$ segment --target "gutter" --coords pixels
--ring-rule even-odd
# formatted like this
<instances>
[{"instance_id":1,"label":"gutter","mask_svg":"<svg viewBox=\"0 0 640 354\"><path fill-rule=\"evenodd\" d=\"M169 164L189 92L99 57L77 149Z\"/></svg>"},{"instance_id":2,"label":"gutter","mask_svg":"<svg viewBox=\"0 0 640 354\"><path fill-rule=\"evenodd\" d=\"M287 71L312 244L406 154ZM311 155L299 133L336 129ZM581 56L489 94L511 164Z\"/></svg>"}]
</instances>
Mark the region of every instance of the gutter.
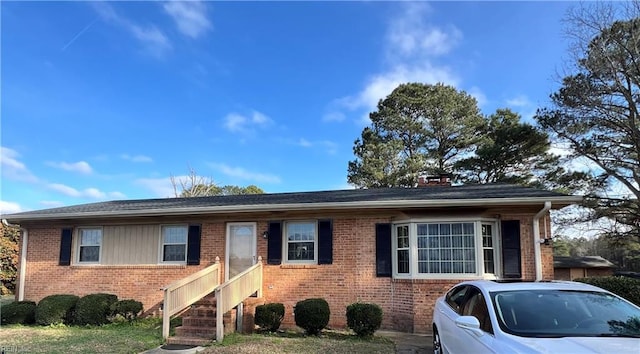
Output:
<instances>
[{"instance_id":1,"label":"gutter","mask_svg":"<svg viewBox=\"0 0 640 354\"><path fill-rule=\"evenodd\" d=\"M320 209L339 210L362 209L432 207L463 206L520 205L534 205L541 202L554 202L558 205L578 203L582 201L582 197L576 196L560 196L562 197L530 198L489 198L467 199L421 200L398 200L343 202L299 203L239 205L206 206L179 208L162 208L129 210L125 209L117 210L107 210L82 212L42 213L44 214L32 213L26 215L14 214L16 216L8 215L9 219L17 222L26 221L49 220L94 218L107 218L145 216L174 216L208 214L264 212L299 210L313 210Z\"/></svg>"},{"instance_id":2,"label":"gutter","mask_svg":"<svg viewBox=\"0 0 640 354\"><path fill-rule=\"evenodd\" d=\"M536 281L542 281L542 266L541 247L541 243L545 243L540 237L540 232L539 221L546 213L551 207L551 201L546 201L542 209L534 216L533 221L534 260L536 274Z\"/></svg>"},{"instance_id":3,"label":"gutter","mask_svg":"<svg viewBox=\"0 0 640 354\"><path fill-rule=\"evenodd\" d=\"M24 293L26 274L27 256L28 234L28 230L15 224L10 224L6 219L2 219L2 224L8 227L17 227L21 230L22 234L22 245L20 248L20 259L19 263L20 265L19 269L18 290L18 301L24 301Z\"/></svg>"}]
</instances>

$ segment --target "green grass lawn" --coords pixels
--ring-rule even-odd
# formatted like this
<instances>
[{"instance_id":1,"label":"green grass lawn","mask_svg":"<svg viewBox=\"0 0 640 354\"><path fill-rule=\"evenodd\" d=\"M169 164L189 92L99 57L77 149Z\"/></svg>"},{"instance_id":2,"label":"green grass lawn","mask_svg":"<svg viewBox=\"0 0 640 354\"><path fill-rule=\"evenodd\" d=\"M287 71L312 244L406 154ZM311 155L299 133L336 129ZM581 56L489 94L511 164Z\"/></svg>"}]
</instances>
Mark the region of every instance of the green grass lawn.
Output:
<instances>
[{"instance_id":1,"label":"green grass lawn","mask_svg":"<svg viewBox=\"0 0 640 354\"><path fill-rule=\"evenodd\" d=\"M367 339L361 339L351 334L340 331L325 331L319 336L307 336L299 332L284 332L272 334L257 334L247 335L233 334L226 336L221 344L214 344L206 349L203 353L209 354L214 353L232 354L239 353L254 354L277 353L293 353L326 354L337 353L372 354L390 354L395 353L395 345L390 339L378 336Z\"/></svg>"},{"instance_id":2,"label":"green grass lawn","mask_svg":"<svg viewBox=\"0 0 640 354\"><path fill-rule=\"evenodd\" d=\"M163 342L161 336L161 320L157 318L138 320L132 324L124 323L112 324L96 327L54 326L38 326L8 325L0 327L0 348L4 348L9 352L36 353L139 353L160 346ZM346 332L334 331L325 331L319 336L306 336L299 332L290 331L273 334L253 334L249 335L233 334L227 335L222 343L215 343L204 349L203 353L245 353L249 354L282 353L319 353L326 354L337 353L388 354L395 353L395 345L389 338L379 337L360 339Z\"/></svg>"},{"instance_id":3,"label":"green grass lawn","mask_svg":"<svg viewBox=\"0 0 640 354\"><path fill-rule=\"evenodd\" d=\"M0 327L0 348L4 347L9 352L15 351L24 353L138 353L162 345L161 328L161 319L154 318L135 321L133 324L125 323L112 324L97 327L51 326L47 327L37 326L8 325Z\"/></svg>"}]
</instances>

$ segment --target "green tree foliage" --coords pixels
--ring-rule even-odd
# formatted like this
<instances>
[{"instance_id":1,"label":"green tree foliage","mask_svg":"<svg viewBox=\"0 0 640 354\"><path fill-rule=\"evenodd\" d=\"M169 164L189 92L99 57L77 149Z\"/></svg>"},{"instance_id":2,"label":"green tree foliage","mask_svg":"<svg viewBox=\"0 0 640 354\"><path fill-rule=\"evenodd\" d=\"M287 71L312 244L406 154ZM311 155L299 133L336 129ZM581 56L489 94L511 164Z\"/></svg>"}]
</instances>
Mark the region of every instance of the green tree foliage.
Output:
<instances>
[{"instance_id":1,"label":"green tree foliage","mask_svg":"<svg viewBox=\"0 0 640 354\"><path fill-rule=\"evenodd\" d=\"M19 247L20 229L16 227L10 227L0 224L0 295L9 294L15 291L17 272L19 253Z\"/></svg>"},{"instance_id":2,"label":"green tree foliage","mask_svg":"<svg viewBox=\"0 0 640 354\"><path fill-rule=\"evenodd\" d=\"M250 185L245 187L230 185L220 186L215 183L212 178L199 176L194 169L190 169L188 177L179 178L171 177L171 182L174 192L175 197L192 197L211 196L234 195L257 194L261 194L265 192L262 189L254 185Z\"/></svg>"},{"instance_id":3,"label":"green tree foliage","mask_svg":"<svg viewBox=\"0 0 640 354\"><path fill-rule=\"evenodd\" d=\"M365 127L360 138L355 141L353 149L356 159L348 163L348 183L361 188L407 186L414 186L421 174L431 174L451 172L456 159L471 149L477 138L478 127L483 123L475 98L450 86L439 84L433 85L417 83L407 83L399 86L388 96L379 102L376 111L370 114L371 126Z\"/></svg>"},{"instance_id":4,"label":"green tree foliage","mask_svg":"<svg viewBox=\"0 0 640 354\"><path fill-rule=\"evenodd\" d=\"M486 118L483 125L479 130L480 135L474 155L458 161L455 165L461 181L465 183L491 183L500 182L526 185L541 181L541 177L549 170L557 166L558 160L557 156L549 154L550 142L546 133L531 125L520 121L521 116L508 109L500 109Z\"/></svg>"},{"instance_id":5,"label":"green tree foliage","mask_svg":"<svg viewBox=\"0 0 640 354\"><path fill-rule=\"evenodd\" d=\"M551 96L551 107L539 109L535 117L539 124L568 151L567 162L580 162L580 167L586 173L579 179L568 179L563 183L579 185L586 194L585 205L590 212L564 221L571 223L587 220L612 220L611 227L602 234L616 238L630 238L640 242L640 159L640 117L638 104L640 99L640 7L636 1L622 4L598 3L578 8L568 17L569 33L575 39L573 52L572 73L563 78L561 88ZM619 12L621 8L626 10L622 19Z\"/></svg>"}]
</instances>

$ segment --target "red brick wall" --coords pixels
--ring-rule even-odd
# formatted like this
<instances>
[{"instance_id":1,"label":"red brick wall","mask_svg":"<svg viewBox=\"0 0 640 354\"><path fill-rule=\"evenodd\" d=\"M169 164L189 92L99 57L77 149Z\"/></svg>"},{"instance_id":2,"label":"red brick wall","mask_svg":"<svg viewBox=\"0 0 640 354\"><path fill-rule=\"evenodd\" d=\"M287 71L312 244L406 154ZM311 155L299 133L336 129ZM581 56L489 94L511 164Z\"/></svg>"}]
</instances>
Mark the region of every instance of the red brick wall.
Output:
<instances>
[{"instance_id":1,"label":"red brick wall","mask_svg":"<svg viewBox=\"0 0 640 354\"><path fill-rule=\"evenodd\" d=\"M344 328L346 324L346 306L356 301L376 303L382 307L384 312L383 328L422 333L430 331L432 313L436 298L460 280L395 280L375 277L375 223L388 222L391 217L319 215L316 218L332 218L334 234L333 265L266 265L267 253L267 240L261 236L267 225L267 220L257 222L257 252L265 261L263 281L263 295L266 302L282 302L286 312L283 326L295 326L293 311L296 302L307 298L322 297L329 302L331 313L330 328ZM61 228L29 228L28 260L26 276L25 299L37 301L50 294L71 293L82 296L90 293L103 292L117 294L121 299L132 298L143 302L145 309L156 310L162 299L160 288L213 263L218 255L223 264L226 244L226 220L204 220L202 231L201 266L58 266ZM535 277L532 230L532 214L502 214L502 220L519 219L521 223L521 234L523 279L531 279ZM543 261L547 262L543 271L545 278L553 276L551 246L542 246Z\"/></svg>"}]
</instances>

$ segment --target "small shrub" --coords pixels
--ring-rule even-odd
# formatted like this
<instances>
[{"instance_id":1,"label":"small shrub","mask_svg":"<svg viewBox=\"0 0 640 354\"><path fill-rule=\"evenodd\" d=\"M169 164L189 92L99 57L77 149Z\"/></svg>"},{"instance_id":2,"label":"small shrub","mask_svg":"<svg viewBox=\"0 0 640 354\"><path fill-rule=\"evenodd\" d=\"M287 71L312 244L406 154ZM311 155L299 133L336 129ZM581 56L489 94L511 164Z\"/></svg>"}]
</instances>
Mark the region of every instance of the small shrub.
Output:
<instances>
[{"instance_id":1,"label":"small shrub","mask_svg":"<svg viewBox=\"0 0 640 354\"><path fill-rule=\"evenodd\" d=\"M60 294L62 295L51 295L44 298L36 305L35 318L36 323L41 325L64 324L71 324L73 320L74 310L79 297L74 295Z\"/></svg>"},{"instance_id":2,"label":"small shrub","mask_svg":"<svg viewBox=\"0 0 640 354\"><path fill-rule=\"evenodd\" d=\"M376 304L360 303L354 303L347 306L346 314L348 327L354 331L358 337L367 337L373 335L380 327L382 322L383 314L382 308Z\"/></svg>"},{"instance_id":3,"label":"small shrub","mask_svg":"<svg viewBox=\"0 0 640 354\"><path fill-rule=\"evenodd\" d=\"M639 306L640 306L640 280L627 277L611 276L605 277L594 277L575 279L576 281L593 285L602 288L622 297Z\"/></svg>"},{"instance_id":4,"label":"small shrub","mask_svg":"<svg viewBox=\"0 0 640 354\"><path fill-rule=\"evenodd\" d=\"M143 310L143 305L141 302L130 299L128 300L122 300L115 303L111 305L111 312L113 315L120 316L129 321L134 321Z\"/></svg>"},{"instance_id":5,"label":"small shrub","mask_svg":"<svg viewBox=\"0 0 640 354\"><path fill-rule=\"evenodd\" d=\"M117 302L117 296L112 294L96 293L98 294L89 294L79 299L76 306L74 323L80 325L99 325L109 323L109 318L112 314L111 310L111 306Z\"/></svg>"},{"instance_id":6,"label":"small shrub","mask_svg":"<svg viewBox=\"0 0 640 354\"><path fill-rule=\"evenodd\" d=\"M17 302L13 302L2 306L0 313L0 324L31 324L35 323L35 315L36 303L32 301L19 301Z\"/></svg>"},{"instance_id":7,"label":"small shrub","mask_svg":"<svg viewBox=\"0 0 640 354\"><path fill-rule=\"evenodd\" d=\"M327 301L321 298L315 298L303 300L297 303L294 309L294 316L296 325L304 329L307 334L312 335L318 335L328 324L330 316L330 310Z\"/></svg>"},{"instance_id":8,"label":"small shrub","mask_svg":"<svg viewBox=\"0 0 640 354\"><path fill-rule=\"evenodd\" d=\"M255 310L255 323L263 329L268 330L266 331L274 332L278 330L284 317L285 311L285 306L281 303L270 303L263 305L257 306Z\"/></svg>"}]
</instances>

